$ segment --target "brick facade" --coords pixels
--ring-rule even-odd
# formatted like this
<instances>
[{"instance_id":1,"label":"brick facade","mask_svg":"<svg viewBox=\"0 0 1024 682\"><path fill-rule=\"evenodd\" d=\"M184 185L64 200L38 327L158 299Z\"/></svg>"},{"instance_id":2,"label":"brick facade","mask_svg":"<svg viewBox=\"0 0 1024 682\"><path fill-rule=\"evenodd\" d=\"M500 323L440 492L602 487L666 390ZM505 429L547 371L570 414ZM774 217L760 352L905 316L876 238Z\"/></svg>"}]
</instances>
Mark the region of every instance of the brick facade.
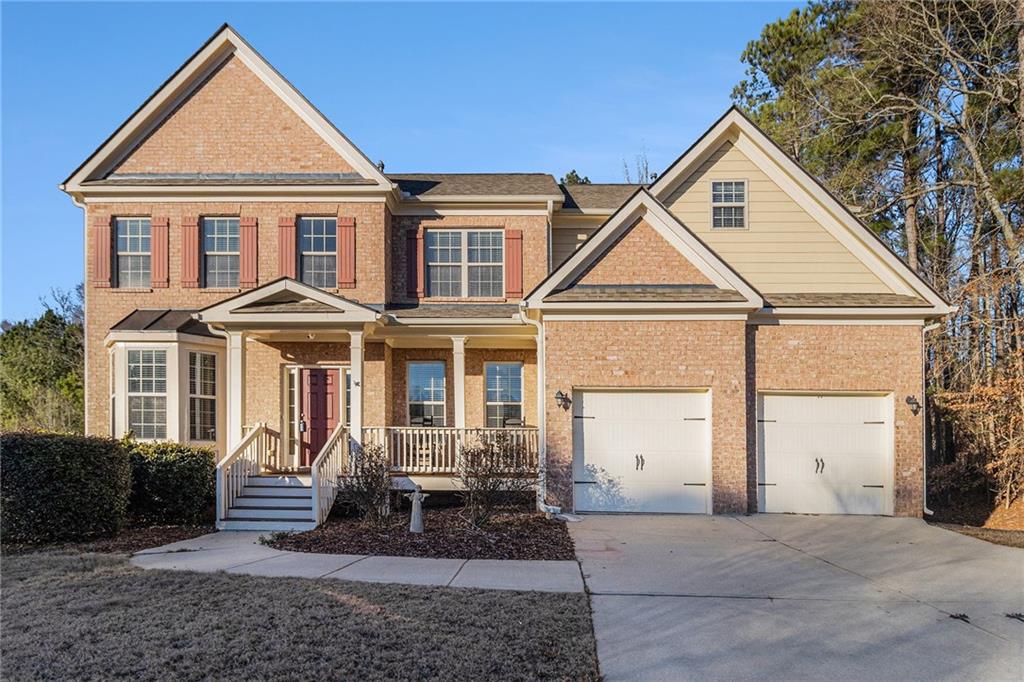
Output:
<instances>
[{"instance_id":1,"label":"brick facade","mask_svg":"<svg viewBox=\"0 0 1024 682\"><path fill-rule=\"evenodd\" d=\"M646 220L641 219L631 227L593 264L578 278L578 283L586 285L621 285L636 284L649 285L672 284L713 284L704 274L661 236Z\"/></svg>"}]
</instances>

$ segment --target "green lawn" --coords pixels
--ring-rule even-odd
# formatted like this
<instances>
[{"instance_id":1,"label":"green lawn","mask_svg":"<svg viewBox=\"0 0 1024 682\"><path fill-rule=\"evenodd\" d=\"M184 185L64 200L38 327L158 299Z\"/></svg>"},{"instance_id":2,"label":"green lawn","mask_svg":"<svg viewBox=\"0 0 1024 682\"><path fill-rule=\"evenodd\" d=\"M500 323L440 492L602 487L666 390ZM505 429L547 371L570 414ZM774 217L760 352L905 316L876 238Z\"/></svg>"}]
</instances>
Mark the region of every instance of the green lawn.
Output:
<instances>
[{"instance_id":1,"label":"green lawn","mask_svg":"<svg viewBox=\"0 0 1024 682\"><path fill-rule=\"evenodd\" d=\"M41 553L3 556L0 643L3 679L108 679L122 677L135 680L204 679L353 679L366 680L403 679L560 679L587 680L599 678L588 602L584 594L550 594L366 584L342 581L267 578L233 575L141 570L131 567L121 555Z\"/></svg>"}]
</instances>

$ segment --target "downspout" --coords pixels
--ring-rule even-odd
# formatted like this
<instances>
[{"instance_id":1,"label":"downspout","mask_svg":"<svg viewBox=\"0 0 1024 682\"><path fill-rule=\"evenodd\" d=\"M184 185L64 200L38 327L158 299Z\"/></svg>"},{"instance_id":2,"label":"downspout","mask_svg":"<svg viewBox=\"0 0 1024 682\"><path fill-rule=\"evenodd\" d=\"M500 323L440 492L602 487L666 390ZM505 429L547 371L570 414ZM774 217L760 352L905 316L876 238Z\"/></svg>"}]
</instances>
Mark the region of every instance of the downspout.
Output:
<instances>
[{"instance_id":1,"label":"downspout","mask_svg":"<svg viewBox=\"0 0 1024 682\"><path fill-rule=\"evenodd\" d=\"M545 398L546 393L545 384L545 342L543 324L538 320L533 320L527 316L525 302L520 302L519 315L521 321L534 327L537 331L537 395L538 417L538 468L537 507L539 511L549 514L558 514L562 512L560 507L549 505L545 502L547 489L546 480L547 469L546 454L546 419Z\"/></svg>"},{"instance_id":2,"label":"downspout","mask_svg":"<svg viewBox=\"0 0 1024 682\"><path fill-rule=\"evenodd\" d=\"M924 326L922 330L922 419L923 423L922 430L922 442L923 464L922 468L923 484L923 511L926 515L931 516L935 513L928 507L927 494L928 483L927 476L927 409L926 386L927 349L925 343L925 335L929 332L941 326L941 323L937 322Z\"/></svg>"}]
</instances>

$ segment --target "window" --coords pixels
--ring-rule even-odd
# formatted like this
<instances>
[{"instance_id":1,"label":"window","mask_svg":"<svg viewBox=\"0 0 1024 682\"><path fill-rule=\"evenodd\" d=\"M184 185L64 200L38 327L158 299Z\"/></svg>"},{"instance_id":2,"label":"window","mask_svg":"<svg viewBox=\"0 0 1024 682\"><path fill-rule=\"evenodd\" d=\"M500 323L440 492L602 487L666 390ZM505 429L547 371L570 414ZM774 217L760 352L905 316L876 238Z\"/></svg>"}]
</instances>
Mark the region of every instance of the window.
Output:
<instances>
[{"instance_id":1,"label":"window","mask_svg":"<svg viewBox=\"0 0 1024 682\"><path fill-rule=\"evenodd\" d=\"M115 222L116 238L117 286L125 288L147 288L151 286L151 223L149 218L116 218Z\"/></svg>"},{"instance_id":2,"label":"window","mask_svg":"<svg viewBox=\"0 0 1024 682\"><path fill-rule=\"evenodd\" d=\"M410 362L408 366L408 399L410 424L416 425L445 426L445 362Z\"/></svg>"},{"instance_id":3,"label":"window","mask_svg":"<svg viewBox=\"0 0 1024 682\"><path fill-rule=\"evenodd\" d=\"M128 350L128 427L138 439L166 439L166 393L167 387L166 350Z\"/></svg>"},{"instance_id":4,"label":"window","mask_svg":"<svg viewBox=\"0 0 1024 682\"><path fill-rule=\"evenodd\" d=\"M198 441L216 441L216 355L209 353L189 352L189 411L190 439Z\"/></svg>"},{"instance_id":5,"label":"window","mask_svg":"<svg viewBox=\"0 0 1024 682\"><path fill-rule=\"evenodd\" d=\"M501 230L469 231L427 230L426 238L427 295L435 297L504 297L503 259L504 255L504 234Z\"/></svg>"},{"instance_id":6,"label":"window","mask_svg":"<svg viewBox=\"0 0 1024 682\"><path fill-rule=\"evenodd\" d=\"M335 218L299 218L300 257L300 278L303 283L311 286L323 288L333 288L337 286L336 266L337 262L337 222Z\"/></svg>"},{"instance_id":7,"label":"window","mask_svg":"<svg viewBox=\"0 0 1024 682\"><path fill-rule=\"evenodd\" d=\"M204 285L208 287L235 288L239 287L239 257L240 247L238 218L203 218Z\"/></svg>"},{"instance_id":8,"label":"window","mask_svg":"<svg viewBox=\"0 0 1024 682\"><path fill-rule=\"evenodd\" d=\"M488 363L486 367L486 415L487 427L498 428L506 425L506 420L522 421L522 363Z\"/></svg>"},{"instance_id":9,"label":"window","mask_svg":"<svg viewBox=\"0 0 1024 682\"><path fill-rule=\"evenodd\" d=\"M746 228L746 181L741 179L736 181L712 181L712 228Z\"/></svg>"}]
</instances>

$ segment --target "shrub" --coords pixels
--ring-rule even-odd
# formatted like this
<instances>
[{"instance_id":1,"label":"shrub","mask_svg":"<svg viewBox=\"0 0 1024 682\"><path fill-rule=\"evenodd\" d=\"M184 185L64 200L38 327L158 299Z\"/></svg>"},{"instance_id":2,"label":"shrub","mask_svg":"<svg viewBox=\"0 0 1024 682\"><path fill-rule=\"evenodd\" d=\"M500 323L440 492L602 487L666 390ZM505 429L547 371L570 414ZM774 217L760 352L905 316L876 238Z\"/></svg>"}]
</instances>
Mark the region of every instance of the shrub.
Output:
<instances>
[{"instance_id":1,"label":"shrub","mask_svg":"<svg viewBox=\"0 0 1024 682\"><path fill-rule=\"evenodd\" d=\"M383 528L387 523L391 509L390 501L392 490L390 470L390 462L383 447L379 445L372 445L362 448L361 452L352 456L350 472L340 480L339 502L353 506L367 524L377 528Z\"/></svg>"},{"instance_id":2,"label":"shrub","mask_svg":"<svg viewBox=\"0 0 1024 682\"><path fill-rule=\"evenodd\" d=\"M169 442L144 443L127 441L132 474L131 493L129 500L128 514L134 524L147 525L199 524L206 520L215 501L216 462L214 452L210 449Z\"/></svg>"},{"instance_id":3,"label":"shrub","mask_svg":"<svg viewBox=\"0 0 1024 682\"><path fill-rule=\"evenodd\" d=\"M536 473L526 448L511 442L505 434L500 433L495 437L483 440L477 444L463 447L458 458L456 477L462 489L460 495L464 504L464 513L470 524L478 528L484 527L490 520L502 504L510 500L519 501L536 486Z\"/></svg>"},{"instance_id":4,"label":"shrub","mask_svg":"<svg viewBox=\"0 0 1024 682\"><path fill-rule=\"evenodd\" d=\"M0 466L3 474L0 480L0 532L5 542L39 543L53 541L73 541L114 535L124 527L130 484L130 469L126 450L121 443L110 439L70 435L23 433L0 434Z\"/></svg>"}]
</instances>

